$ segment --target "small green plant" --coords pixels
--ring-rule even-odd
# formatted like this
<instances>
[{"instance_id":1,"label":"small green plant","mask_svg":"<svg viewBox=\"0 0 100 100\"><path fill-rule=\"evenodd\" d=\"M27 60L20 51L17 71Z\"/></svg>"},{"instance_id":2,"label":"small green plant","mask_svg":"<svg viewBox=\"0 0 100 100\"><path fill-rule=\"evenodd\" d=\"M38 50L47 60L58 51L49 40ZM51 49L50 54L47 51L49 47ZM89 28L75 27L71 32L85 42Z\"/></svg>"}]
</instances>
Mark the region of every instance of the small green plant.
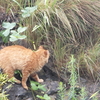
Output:
<instances>
[{"instance_id":1,"label":"small green plant","mask_svg":"<svg viewBox=\"0 0 100 100\"><path fill-rule=\"evenodd\" d=\"M69 83L71 87L70 86L69 95L68 93L69 99L67 100L72 100L70 99L74 100L78 100L76 99L76 95L75 91L76 93L75 88L77 84L77 79L78 75L77 77L76 66L75 62L76 63L74 56L72 55L70 59L70 62L68 64L68 69L71 74L70 76Z\"/></svg>"},{"instance_id":2,"label":"small green plant","mask_svg":"<svg viewBox=\"0 0 100 100\"><path fill-rule=\"evenodd\" d=\"M17 70L16 69L15 74L19 74L20 76L21 78L22 76L22 75L21 71Z\"/></svg>"},{"instance_id":3,"label":"small green plant","mask_svg":"<svg viewBox=\"0 0 100 100\"><path fill-rule=\"evenodd\" d=\"M46 94L42 95L44 96L37 95L38 98L45 100L50 100L50 97Z\"/></svg>"},{"instance_id":4,"label":"small green plant","mask_svg":"<svg viewBox=\"0 0 100 100\"><path fill-rule=\"evenodd\" d=\"M30 15L33 14L36 9L37 11L37 6L33 6L35 7L27 7L20 11L22 12L22 17L24 18L32 16Z\"/></svg>"},{"instance_id":5,"label":"small green plant","mask_svg":"<svg viewBox=\"0 0 100 100\"><path fill-rule=\"evenodd\" d=\"M13 41L11 42L16 41L19 39L25 39L26 37L26 35L21 35L20 33L24 32L27 28L28 27L20 27L16 30L18 31L12 30L11 31L12 34L10 36L10 41Z\"/></svg>"},{"instance_id":6,"label":"small green plant","mask_svg":"<svg viewBox=\"0 0 100 100\"><path fill-rule=\"evenodd\" d=\"M72 55L70 59L70 62L68 64L68 69L70 73L69 84L70 84L70 88L68 92L69 92L68 95L68 100L87 100L88 94L88 93L85 88L86 87L81 87L77 86L78 82L77 80L78 78L77 70L76 63L76 58L75 60L74 55ZM98 100L96 96L99 92L98 90L97 92L96 92L93 94L92 95L89 99L89 100L93 99L94 100Z\"/></svg>"},{"instance_id":7,"label":"small green plant","mask_svg":"<svg viewBox=\"0 0 100 100\"><path fill-rule=\"evenodd\" d=\"M11 23L7 22L3 22L2 27L6 29L4 32L1 33L6 37L9 37L9 40L12 42L17 41L19 39L25 39L26 37L26 35L21 35L21 33L25 31L27 28L28 27L18 27L18 29L17 30L13 30L13 29L16 25L16 23L14 22Z\"/></svg>"},{"instance_id":8,"label":"small green plant","mask_svg":"<svg viewBox=\"0 0 100 100\"><path fill-rule=\"evenodd\" d=\"M45 85L41 85L40 83L32 81L30 81L31 83L31 89L34 90L39 90L37 89L41 90L46 91L45 87L44 89Z\"/></svg>"},{"instance_id":9,"label":"small green plant","mask_svg":"<svg viewBox=\"0 0 100 100\"><path fill-rule=\"evenodd\" d=\"M5 94L5 92L1 92L3 93L0 93L0 100L8 100L7 96L9 95Z\"/></svg>"},{"instance_id":10,"label":"small green plant","mask_svg":"<svg viewBox=\"0 0 100 100\"><path fill-rule=\"evenodd\" d=\"M59 88L58 94L58 96L57 100L64 100L65 95L66 91L66 87L64 83L63 85L63 82L60 82L59 85L58 90Z\"/></svg>"},{"instance_id":11,"label":"small green plant","mask_svg":"<svg viewBox=\"0 0 100 100\"><path fill-rule=\"evenodd\" d=\"M80 100L87 100L87 90L86 92L85 87L82 87L80 93L81 97L80 95Z\"/></svg>"},{"instance_id":12,"label":"small green plant","mask_svg":"<svg viewBox=\"0 0 100 100\"><path fill-rule=\"evenodd\" d=\"M77 80L78 76L76 70L76 63L75 65L76 61L74 57L74 55L71 55L70 62L68 64L68 69L71 74L70 76L69 83L71 87L70 88L68 95L68 100L77 100L76 95L75 87L77 86Z\"/></svg>"},{"instance_id":13,"label":"small green plant","mask_svg":"<svg viewBox=\"0 0 100 100\"><path fill-rule=\"evenodd\" d=\"M14 77L9 79L8 76L8 75L0 73L0 100L8 100L7 96L9 95L7 94L6 93L3 89L2 91L2 86L6 84L8 82L9 82L13 83L9 85L5 88L10 88L15 81L15 78Z\"/></svg>"},{"instance_id":14,"label":"small green plant","mask_svg":"<svg viewBox=\"0 0 100 100\"><path fill-rule=\"evenodd\" d=\"M5 37L2 33L5 31L0 31L0 37L1 37L3 42L6 43L8 42L9 38L10 37Z\"/></svg>"},{"instance_id":15,"label":"small green plant","mask_svg":"<svg viewBox=\"0 0 100 100\"><path fill-rule=\"evenodd\" d=\"M37 91L35 90L39 90L46 91L45 85L41 85L40 83L32 81L30 81L31 83L31 89ZM50 100L50 98L47 94L43 94L43 96L38 95L35 97L41 98L39 99Z\"/></svg>"},{"instance_id":16,"label":"small green plant","mask_svg":"<svg viewBox=\"0 0 100 100\"><path fill-rule=\"evenodd\" d=\"M7 22L3 22L2 27L6 29L2 34L6 37L7 36L10 34L10 30L14 28L16 25L16 23L15 22L11 23Z\"/></svg>"},{"instance_id":17,"label":"small green plant","mask_svg":"<svg viewBox=\"0 0 100 100\"><path fill-rule=\"evenodd\" d=\"M15 80L15 78L13 77L9 79L8 76L8 75L0 73L0 87L1 87L8 82L12 82L12 84Z\"/></svg>"}]
</instances>

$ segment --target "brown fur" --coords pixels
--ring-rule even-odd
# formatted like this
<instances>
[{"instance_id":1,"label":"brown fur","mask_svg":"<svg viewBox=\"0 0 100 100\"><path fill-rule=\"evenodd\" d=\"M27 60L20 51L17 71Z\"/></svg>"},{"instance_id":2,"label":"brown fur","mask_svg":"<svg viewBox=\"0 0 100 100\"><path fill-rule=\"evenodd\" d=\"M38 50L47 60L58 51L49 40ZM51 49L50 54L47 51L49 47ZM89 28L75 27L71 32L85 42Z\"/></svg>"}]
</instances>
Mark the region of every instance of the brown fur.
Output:
<instances>
[{"instance_id":1,"label":"brown fur","mask_svg":"<svg viewBox=\"0 0 100 100\"><path fill-rule=\"evenodd\" d=\"M26 82L29 76L31 75L35 80L39 82L43 82L43 80L41 79L39 79L38 75L36 73L41 70L44 65L48 62L49 55L50 55L48 50L43 49L43 48L41 45L38 50L33 52L33 51L22 46L16 45L14 46L10 46L3 48L5 49L0 50L0 67L3 69L4 73L8 74L9 78L13 77L14 75L14 71L17 70L21 70L22 74L22 86L26 89L28 89L28 86L27 88ZM16 79L17 83L20 83L20 81Z\"/></svg>"}]
</instances>

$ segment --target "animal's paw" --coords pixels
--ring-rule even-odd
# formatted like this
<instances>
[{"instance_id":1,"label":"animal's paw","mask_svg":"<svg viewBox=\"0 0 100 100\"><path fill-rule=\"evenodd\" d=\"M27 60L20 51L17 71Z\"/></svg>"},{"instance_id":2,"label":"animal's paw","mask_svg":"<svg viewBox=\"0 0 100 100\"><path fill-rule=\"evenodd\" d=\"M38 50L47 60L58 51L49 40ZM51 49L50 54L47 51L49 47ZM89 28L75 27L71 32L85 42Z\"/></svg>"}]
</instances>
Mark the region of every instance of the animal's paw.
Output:
<instances>
[{"instance_id":1,"label":"animal's paw","mask_svg":"<svg viewBox=\"0 0 100 100\"><path fill-rule=\"evenodd\" d=\"M21 81L16 79L15 78L15 82L19 84L21 83Z\"/></svg>"},{"instance_id":2,"label":"animal's paw","mask_svg":"<svg viewBox=\"0 0 100 100\"><path fill-rule=\"evenodd\" d=\"M28 90L28 87L27 86L23 86L24 89Z\"/></svg>"},{"instance_id":3,"label":"animal's paw","mask_svg":"<svg viewBox=\"0 0 100 100\"><path fill-rule=\"evenodd\" d=\"M39 79L39 80L37 81L41 83L45 81L43 79Z\"/></svg>"},{"instance_id":4,"label":"animal's paw","mask_svg":"<svg viewBox=\"0 0 100 100\"><path fill-rule=\"evenodd\" d=\"M24 87L24 89L28 90L28 87Z\"/></svg>"}]
</instances>

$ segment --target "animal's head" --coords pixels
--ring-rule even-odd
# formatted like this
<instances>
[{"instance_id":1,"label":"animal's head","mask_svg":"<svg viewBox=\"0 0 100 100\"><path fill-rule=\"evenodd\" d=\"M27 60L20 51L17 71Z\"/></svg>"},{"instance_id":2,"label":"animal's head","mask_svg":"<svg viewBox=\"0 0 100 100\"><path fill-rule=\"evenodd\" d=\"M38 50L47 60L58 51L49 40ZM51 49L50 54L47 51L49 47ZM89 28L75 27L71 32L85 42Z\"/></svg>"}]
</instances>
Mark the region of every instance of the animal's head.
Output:
<instances>
[{"instance_id":1,"label":"animal's head","mask_svg":"<svg viewBox=\"0 0 100 100\"><path fill-rule=\"evenodd\" d=\"M49 51L44 49L43 46L39 46L38 52L39 50L43 55L45 58L49 59L50 54Z\"/></svg>"}]
</instances>

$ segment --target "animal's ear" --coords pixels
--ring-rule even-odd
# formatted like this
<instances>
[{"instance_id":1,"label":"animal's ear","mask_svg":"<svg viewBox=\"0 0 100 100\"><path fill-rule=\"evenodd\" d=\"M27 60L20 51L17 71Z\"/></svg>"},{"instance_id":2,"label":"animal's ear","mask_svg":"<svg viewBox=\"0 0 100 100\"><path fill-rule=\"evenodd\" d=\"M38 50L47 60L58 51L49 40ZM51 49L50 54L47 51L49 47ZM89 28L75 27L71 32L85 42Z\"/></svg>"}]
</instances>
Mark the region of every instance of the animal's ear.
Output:
<instances>
[{"instance_id":1,"label":"animal's ear","mask_svg":"<svg viewBox=\"0 0 100 100\"><path fill-rule=\"evenodd\" d=\"M49 56L49 52L50 51L46 50L45 49L44 54L46 57Z\"/></svg>"},{"instance_id":2,"label":"animal's ear","mask_svg":"<svg viewBox=\"0 0 100 100\"><path fill-rule=\"evenodd\" d=\"M39 46L39 49L43 49L43 46Z\"/></svg>"}]
</instances>

